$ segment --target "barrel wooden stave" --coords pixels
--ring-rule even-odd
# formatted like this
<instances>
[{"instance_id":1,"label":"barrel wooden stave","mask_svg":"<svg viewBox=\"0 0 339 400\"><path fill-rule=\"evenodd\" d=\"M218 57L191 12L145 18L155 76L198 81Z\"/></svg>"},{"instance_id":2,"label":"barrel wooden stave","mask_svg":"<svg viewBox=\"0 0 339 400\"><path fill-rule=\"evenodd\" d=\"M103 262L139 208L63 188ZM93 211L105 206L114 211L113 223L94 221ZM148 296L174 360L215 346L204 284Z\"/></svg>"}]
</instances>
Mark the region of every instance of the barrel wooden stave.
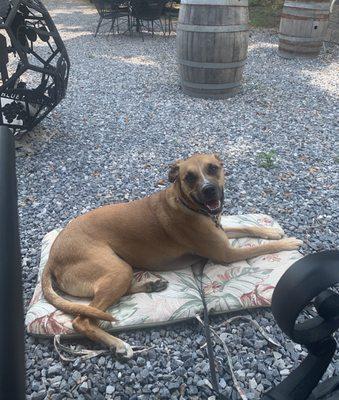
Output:
<instances>
[{"instance_id":1,"label":"barrel wooden stave","mask_svg":"<svg viewBox=\"0 0 339 400\"><path fill-rule=\"evenodd\" d=\"M179 17L177 35L177 53L182 90L192 96L207 98L227 98L241 91L241 85L242 73L247 55L248 39L247 27L248 21L248 8L243 5L248 3L242 0L239 6L232 6L184 4L182 2Z\"/></svg>"},{"instance_id":2,"label":"barrel wooden stave","mask_svg":"<svg viewBox=\"0 0 339 400\"><path fill-rule=\"evenodd\" d=\"M328 32L325 40L338 44L339 44L339 0L336 0L336 1L333 5L332 11L329 18Z\"/></svg>"},{"instance_id":3,"label":"barrel wooden stave","mask_svg":"<svg viewBox=\"0 0 339 400\"><path fill-rule=\"evenodd\" d=\"M221 64L233 63L245 60L247 55L247 49L248 37L247 32L232 33L224 34L203 33L203 34L191 32L181 32L183 44L178 50L179 64L181 60L186 61L198 62L202 63ZM229 50L227 52L221 51L224 47Z\"/></svg>"},{"instance_id":4,"label":"barrel wooden stave","mask_svg":"<svg viewBox=\"0 0 339 400\"><path fill-rule=\"evenodd\" d=\"M289 58L300 57L315 57L319 54L327 31L329 11L329 0L322 0L303 2L287 0L284 5L281 17L279 32L279 54L284 57Z\"/></svg>"}]
</instances>

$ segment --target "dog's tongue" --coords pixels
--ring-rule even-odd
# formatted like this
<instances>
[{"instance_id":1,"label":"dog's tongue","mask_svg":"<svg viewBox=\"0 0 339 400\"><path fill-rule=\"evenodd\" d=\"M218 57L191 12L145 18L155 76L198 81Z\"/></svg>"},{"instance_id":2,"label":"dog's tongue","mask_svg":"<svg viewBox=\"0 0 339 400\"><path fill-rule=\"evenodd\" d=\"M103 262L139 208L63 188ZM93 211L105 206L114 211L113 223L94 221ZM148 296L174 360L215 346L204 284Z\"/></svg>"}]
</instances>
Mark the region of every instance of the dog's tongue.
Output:
<instances>
[{"instance_id":1,"label":"dog's tongue","mask_svg":"<svg viewBox=\"0 0 339 400\"><path fill-rule=\"evenodd\" d=\"M206 201L205 205L210 211L214 211L218 209L220 206L220 201L218 200L212 200L207 202Z\"/></svg>"}]
</instances>

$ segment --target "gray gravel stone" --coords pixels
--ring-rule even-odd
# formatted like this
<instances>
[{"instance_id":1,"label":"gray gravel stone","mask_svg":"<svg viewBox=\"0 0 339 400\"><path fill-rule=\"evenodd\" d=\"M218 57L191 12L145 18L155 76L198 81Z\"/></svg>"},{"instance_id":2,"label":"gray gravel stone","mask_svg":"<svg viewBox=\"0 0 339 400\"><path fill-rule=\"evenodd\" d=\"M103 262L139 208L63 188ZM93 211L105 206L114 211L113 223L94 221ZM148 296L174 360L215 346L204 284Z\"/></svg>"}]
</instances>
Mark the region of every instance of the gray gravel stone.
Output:
<instances>
[{"instance_id":1,"label":"gray gravel stone","mask_svg":"<svg viewBox=\"0 0 339 400\"><path fill-rule=\"evenodd\" d=\"M227 385L227 384L224 378L221 378L219 382L219 384L221 388L221 389L225 389Z\"/></svg>"},{"instance_id":2,"label":"gray gravel stone","mask_svg":"<svg viewBox=\"0 0 339 400\"><path fill-rule=\"evenodd\" d=\"M258 385L257 381L253 378L249 380L249 385L250 389L254 390L255 389L256 389Z\"/></svg>"},{"instance_id":3,"label":"gray gravel stone","mask_svg":"<svg viewBox=\"0 0 339 400\"><path fill-rule=\"evenodd\" d=\"M80 382L81 378L81 373L78 371L74 371L72 374L72 378L75 382L79 383L77 382Z\"/></svg>"},{"instance_id":4,"label":"gray gravel stone","mask_svg":"<svg viewBox=\"0 0 339 400\"><path fill-rule=\"evenodd\" d=\"M98 360L98 365L100 366L104 366L106 363L106 361L104 357L100 357Z\"/></svg>"},{"instance_id":5,"label":"gray gravel stone","mask_svg":"<svg viewBox=\"0 0 339 400\"><path fill-rule=\"evenodd\" d=\"M45 399L45 398L47 394L46 390L44 390L37 392L33 392L31 396L31 400L41 400Z\"/></svg>"},{"instance_id":6,"label":"gray gravel stone","mask_svg":"<svg viewBox=\"0 0 339 400\"><path fill-rule=\"evenodd\" d=\"M243 370L240 370L236 371L237 378L240 379L238 380L244 382L245 380L246 374Z\"/></svg>"},{"instance_id":7,"label":"gray gravel stone","mask_svg":"<svg viewBox=\"0 0 339 400\"><path fill-rule=\"evenodd\" d=\"M82 393L87 393L89 390L89 386L87 382L83 382L79 387L79 391Z\"/></svg>"},{"instance_id":8,"label":"gray gravel stone","mask_svg":"<svg viewBox=\"0 0 339 400\"><path fill-rule=\"evenodd\" d=\"M267 345L267 341L265 340L256 340L254 344L254 348L258 350L261 349L265 348Z\"/></svg>"},{"instance_id":9,"label":"gray gravel stone","mask_svg":"<svg viewBox=\"0 0 339 400\"><path fill-rule=\"evenodd\" d=\"M171 382L167 384L167 388L171 391L173 391L179 389L180 385L180 383L178 382Z\"/></svg>"},{"instance_id":10,"label":"gray gravel stone","mask_svg":"<svg viewBox=\"0 0 339 400\"><path fill-rule=\"evenodd\" d=\"M109 385L106 387L106 394L110 395L114 393L115 389L113 386Z\"/></svg>"},{"instance_id":11,"label":"gray gravel stone","mask_svg":"<svg viewBox=\"0 0 339 400\"><path fill-rule=\"evenodd\" d=\"M37 381L33 381L31 384L31 388L33 392L38 392L40 387L40 385Z\"/></svg>"},{"instance_id":12,"label":"gray gravel stone","mask_svg":"<svg viewBox=\"0 0 339 400\"><path fill-rule=\"evenodd\" d=\"M55 365L48 368L48 376L59 375L61 373L62 369L63 368L59 365Z\"/></svg>"},{"instance_id":13,"label":"gray gravel stone","mask_svg":"<svg viewBox=\"0 0 339 400\"><path fill-rule=\"evenodd\" d=\"M138 367L139 366L144 366L146 364L146 360L142 357L138 357L137 360Z\"/></svg>"},{"instance_id":14,"label":"gray gravel stone","mask_svg":"<svg viewBox=\"0 0 339 400\"><path fill-rule=\"evenodd\" d=\"M160 398L165 399L170 398L170 390L169 392L168 388L164 387L165 388L160 389L159 396L160 394Z\"/></svg>"}]
</instances>

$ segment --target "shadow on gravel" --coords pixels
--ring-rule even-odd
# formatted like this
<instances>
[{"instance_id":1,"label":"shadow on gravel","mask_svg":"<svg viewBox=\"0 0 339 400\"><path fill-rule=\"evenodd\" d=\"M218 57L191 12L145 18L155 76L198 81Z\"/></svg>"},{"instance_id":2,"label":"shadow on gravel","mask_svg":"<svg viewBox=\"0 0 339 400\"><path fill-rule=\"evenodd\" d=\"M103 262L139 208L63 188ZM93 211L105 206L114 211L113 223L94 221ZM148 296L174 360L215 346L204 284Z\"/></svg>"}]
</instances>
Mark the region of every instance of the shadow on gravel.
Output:
<instances>
[{"instance_id":1,"label":"shadow on gravel","mask_svg":"<svg viewBox=\"0 0 339 400\"><path fill-rule=\"evenodd\" d=\"M269 86L269 90L279 90L284 95L283 87L287 85L294 85L296 97L300 93L307 94L312 98L312 92L316 91L318 96L322 94L327 101L338 102L338 96L334 81L333 86L329 84L324 85L317 75L327 69L337 68L337 63L339 51L339 46L331 46L325 45L319 57L312 59L303 59L299 58L290 60L282 58L278 55L278 43L266 42L262 40L258 42L250 44L248 52L248 61L245 70L244 77L248 85L245 89L246 93L250 95L250 88L257 85L257 81L261 81L258 85L265 86ZM272 80L272 76L267 76L267 85L263 85L263 81L266 77L262 75L261 68L264 64L268 64L272 66L272 70L275 70L276 79ZM260 79L256 79L257 75Z\"/></svg>"}]
</instances>

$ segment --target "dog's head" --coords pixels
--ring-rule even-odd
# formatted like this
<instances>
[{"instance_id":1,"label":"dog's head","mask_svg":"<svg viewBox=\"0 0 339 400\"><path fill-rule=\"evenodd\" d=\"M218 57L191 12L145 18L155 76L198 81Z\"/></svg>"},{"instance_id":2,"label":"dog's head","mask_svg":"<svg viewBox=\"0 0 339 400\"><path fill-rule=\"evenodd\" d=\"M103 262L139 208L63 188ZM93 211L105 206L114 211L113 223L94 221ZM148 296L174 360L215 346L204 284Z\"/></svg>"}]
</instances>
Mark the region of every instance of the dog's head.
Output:
<instances>
[{"instance_id":1,"label":"dog's head","mask_svg":"<svg viewBox=\"0 0 339 400\"><path fill-rule=\"evenodd\" d=\"M196 154L184 160L180 160L171 165L169 173L169 181L173 183L177 191L180 200L194 210L199 210L213 215L221 213L224 196L223 191L225 177L222 162L218 156L213 154Z\"/></svg>"}]
</instances>

